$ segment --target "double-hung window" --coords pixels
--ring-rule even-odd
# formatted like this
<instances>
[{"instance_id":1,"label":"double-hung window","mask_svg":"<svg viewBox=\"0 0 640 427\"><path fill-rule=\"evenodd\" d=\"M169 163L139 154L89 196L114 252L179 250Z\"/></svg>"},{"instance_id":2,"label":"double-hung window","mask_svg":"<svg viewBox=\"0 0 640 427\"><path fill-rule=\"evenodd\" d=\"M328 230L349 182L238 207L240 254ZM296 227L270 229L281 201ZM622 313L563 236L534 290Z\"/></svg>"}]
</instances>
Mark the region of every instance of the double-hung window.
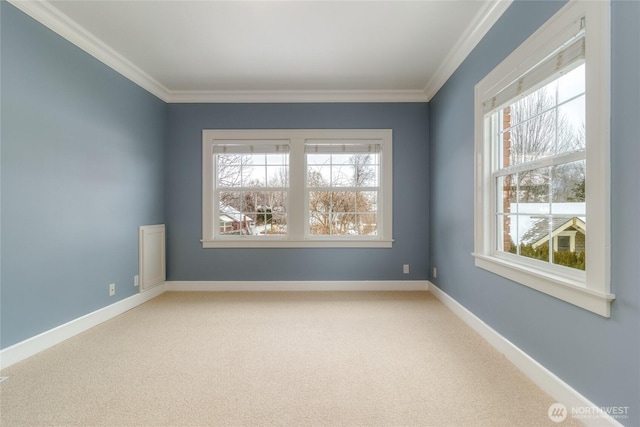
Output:
<instances>
[{"instance_id":1,"label":"double-hung window","mask_svg":"<svg viewBox=\"0 0 640 427\"><path fill-rule=\"evenodd\" d=\"M392 243L392 132L388 130L203 130L203 247L390 247Z\"/></svg>"},{"instance_id":2,"label":"double-hung window","mask_svg":"<svg viewBox=\"0 0 640 427\"><path fill-rule=\"evenodd\" d=\"M215 178L214 199L219 202L212 205L218 224L213 226L213 235L219 239L231 239L242 236L254 236L264 239L287 235L287 217L289 174L289 144L287 140L260 140L256 141L236 140L229 141L221 140L212 147Z\"/></svg>"},{"instance_id":3,"label":"double-hung window","mask_svg":"<svg viewBox=\"0 0 640 427\"><path fill-rule=\"evenodd\" d=\"M379 181L380 173L381 145L378 141L354 140L307 140L305 144L306 183L305 194L308 204L306 227L306 233L309 238L342 238L351 236L378 238L378 202L380 191Z\"/></svg>"},{"instance_id":4,"label":"double-hung window","mask_svg":"<svg viewBox=\"0 0 640 427\"><path fill-rule=\"evenodd\" d=\"M475 247L476 265L604 316L610 316L610 303L614 297L609 292L609 205L608 142L609 138L608 65L608 3L571 1L476 86L475 98L476 160Z\"/></svg>"}]
</instances>

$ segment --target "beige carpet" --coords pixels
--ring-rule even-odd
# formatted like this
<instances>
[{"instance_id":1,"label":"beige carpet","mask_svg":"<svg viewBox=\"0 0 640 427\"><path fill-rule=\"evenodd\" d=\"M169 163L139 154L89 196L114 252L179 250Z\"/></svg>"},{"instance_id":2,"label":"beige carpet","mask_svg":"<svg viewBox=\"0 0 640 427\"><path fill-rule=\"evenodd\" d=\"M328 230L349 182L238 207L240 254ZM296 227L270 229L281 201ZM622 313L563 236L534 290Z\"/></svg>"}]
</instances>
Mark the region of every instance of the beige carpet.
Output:
<instances>
[{"instance_id":1,"label":"beige carpet","mask_svg":"<svg viewBox=\"0 0 640 427\"><path fill-rule=\"evenodd\" d=\"M546 414L553 401L431 295L425 292L316 292L234 293L167 293L139 307L1 372L10 378L0 384L0 425L5 426L63 425L154 426L224 426L284 425L289 426L476 426L532 426L555 425ZM578 423L568 420L563 425Z\"/></svg>"}]
</instances>

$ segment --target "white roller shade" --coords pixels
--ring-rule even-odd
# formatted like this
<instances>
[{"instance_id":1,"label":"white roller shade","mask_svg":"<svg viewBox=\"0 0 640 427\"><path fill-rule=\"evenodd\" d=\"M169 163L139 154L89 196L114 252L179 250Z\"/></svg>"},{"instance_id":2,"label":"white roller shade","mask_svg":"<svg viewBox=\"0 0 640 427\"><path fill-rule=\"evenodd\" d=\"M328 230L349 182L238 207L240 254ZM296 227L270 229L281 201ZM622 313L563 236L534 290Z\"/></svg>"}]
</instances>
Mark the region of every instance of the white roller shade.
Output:
<instances>
[{"instance_id":1,"label":"white roller shade","mask_svg":"<svg viewBox=\"0 0 640 427\"><path fill-rule=\"evenodd\" d=\"M213 147L213 154L269 154L288 153L290 149L288 140L256 141L244 141L235 140L231 141L215 141Z\"/></svg>"},{"instance_id":2,"label":"white roller shade","mask_svg":"<svg viewBox=\"0 0 640 427\"><path fill-rule=\"evenodd\" d=\"M585 42L584 31L577 38L541 62L512 83L490 98L483 100L483 110L484 114L502 108L508 104L512 103L517 97L526 95L550 81L572 70L583 62L585 57Z\"/></svg>"},{"instance_id":3,"label":"white roller shade","mask_svg":"<svg viewBox=\"0 0 640 427\"><path fill-rule=\"evenodd\" d=\"M352 153L378 153L382 151L382 141L370 140L307 140L305 143L305 152L310 154L315 153L329 154Z\"/></svg>"}]
</instances>

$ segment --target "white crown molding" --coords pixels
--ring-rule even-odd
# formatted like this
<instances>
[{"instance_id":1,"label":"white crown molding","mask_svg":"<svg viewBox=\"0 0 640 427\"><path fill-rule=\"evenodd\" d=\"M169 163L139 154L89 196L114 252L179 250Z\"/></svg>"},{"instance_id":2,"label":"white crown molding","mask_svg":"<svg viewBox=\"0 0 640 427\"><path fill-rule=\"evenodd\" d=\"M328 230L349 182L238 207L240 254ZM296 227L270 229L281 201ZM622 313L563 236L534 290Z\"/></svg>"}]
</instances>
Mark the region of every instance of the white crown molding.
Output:
<instances>
[{"instance_id":1,"label":"white crown molding","mask_svg":"<svg viewBox=\"0 0 640 427\"><path fill-rule=\"evenodd\" d=\"M501 0L488 2L475 17L472 23L459 39L450 53L423 90L322 90L300 91L219 91L213 90L191 91L170 90L91 33L64 14L46 0L6 0L13 5L45 26L149 92L167 103L281 103L376 102L428 102L443 85L491 27L514 0Z\"/></svg>"},{"instance_id":2,"label":"white crown molding","mask_svg":"<svg viewBox=\"0 0 640 427\"><path fill-rule=\"evenodd\" d=\"M157 97L166 102L168 89L145 72L60 11L46 0L6 0L11 4L48 28L133 82Z\"/></svg>"},{"instance_id":3,"label":"white crown molding","mask_svg":"<svg viewBox=\"0 0 640 427\"><path fill-rule=\"evenodd\" d=\"M314 91L169 91L166 101L170 103L316 103L339 102L427 102L427 97L423 90L316 90Z\"/></svg>"},{"instance_id":4,"label":"white crown molding","mask_svg":"<svg viewBox=\"0 0 640 427\"><path fill-rule=\"evenodd\" d=\"M460 37L448 55L424 88L426 99L430 101L456 70L511 4L514 0L499 0L487 2L483 7L476 15L467 29Z\"/></svg>"}]
</instances>

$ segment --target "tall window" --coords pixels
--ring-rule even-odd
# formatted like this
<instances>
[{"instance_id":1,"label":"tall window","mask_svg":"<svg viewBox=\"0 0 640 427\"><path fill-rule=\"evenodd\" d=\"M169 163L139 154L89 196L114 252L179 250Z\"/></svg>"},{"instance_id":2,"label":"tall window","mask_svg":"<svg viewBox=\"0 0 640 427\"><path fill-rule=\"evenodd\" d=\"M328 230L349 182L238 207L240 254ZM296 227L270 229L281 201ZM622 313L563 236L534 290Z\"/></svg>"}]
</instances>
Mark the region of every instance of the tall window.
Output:
<instances>
[{"instance_id":1,"label":"tall window","mask_svg":"<svg viewBox=\"0 0 640 427\"><path fill-rule=\"evenodd\" d=\"M575 231L584 243L586 235L586 204L585 195L586 175L584 38L581 32L571 46L562 48L548 59L554 63L556 69L548 74L559 76L538 88L530 89L529 94L511 99L507 105L488 112L492 151L497 166L491 177L496 188L496 249L502 251L533 259L581 270L585 270L586 265L584 244L571 253L559 248L556 238L559 232ZM574 50L572 57L567 54L567 50Z\"/></svg>"},{"instance_id":2,"label":"tall window","mask_svg":"<svg viewBox=\"0 0 640 427\"><path fill-rule=\"evenodd\" d=\"M389 130L203 130L203 247L390 247L392 243L392 138Z\"/></svg>"},{"instance_id":3,"label":"tall window","mask_svg":"<svg viewBox=\"0 0 640 427\"><path fill-rule=\"evenodd\" d=\"M572 2L560 11L476 86L475 113L477 167L476 171L475 230L475 247L476 265L531 287L608 317L613 296L609 294L608 149L609 92L608 81L608 2Z\"/></svg>"}]
</instances>

